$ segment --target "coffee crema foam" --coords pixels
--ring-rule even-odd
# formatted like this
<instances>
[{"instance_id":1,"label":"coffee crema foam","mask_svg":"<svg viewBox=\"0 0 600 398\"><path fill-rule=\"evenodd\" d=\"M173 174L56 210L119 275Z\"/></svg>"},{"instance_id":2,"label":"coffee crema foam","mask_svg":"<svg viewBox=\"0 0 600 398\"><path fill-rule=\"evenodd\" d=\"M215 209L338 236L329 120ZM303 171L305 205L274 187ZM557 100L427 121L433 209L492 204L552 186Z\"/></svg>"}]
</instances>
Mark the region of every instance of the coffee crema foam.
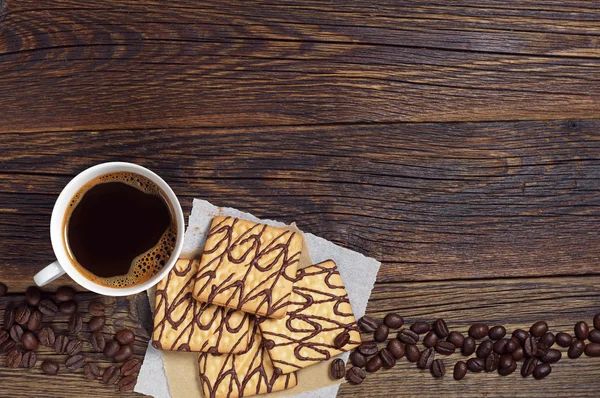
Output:
<instances>
[{"instance_id":1,"label":"coffee crema foam","mask_svg":"<svg viewBox=\"0 0 600 398\"><path fill-rule=\"evenodd\" d=\"M78 263L71 253L65 238L64 243L72 261L77 265L77 269L89 279L95 283L111 287L120 288L132 286L147 281L159 272L169 260L171 254L174 250L177 237L177 230L171 206L161 189L153 182L147 178L135 173L122 172L120 173L110 173L96 178L89 182L76 193L69 204L69 210L65 216L64 226L68 223L71 213L89 189L100 184L110 182L119 182L127 184L146 193L162 197L171 212L171 223L165 231L155 246L135 258L132 262L128 273L122 276L108 277L100 277L94 274Z\"/></svg>"}]
</instances>

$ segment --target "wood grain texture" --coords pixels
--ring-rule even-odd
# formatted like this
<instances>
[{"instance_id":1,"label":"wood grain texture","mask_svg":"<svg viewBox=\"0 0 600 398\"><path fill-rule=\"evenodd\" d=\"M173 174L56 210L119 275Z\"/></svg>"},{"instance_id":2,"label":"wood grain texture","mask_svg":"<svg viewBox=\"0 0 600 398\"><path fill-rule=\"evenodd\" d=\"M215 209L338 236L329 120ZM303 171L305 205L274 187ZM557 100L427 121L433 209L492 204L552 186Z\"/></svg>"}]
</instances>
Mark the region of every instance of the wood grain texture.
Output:
<instances>
[{"instance_id":1,"label":"wood grain texture","mask_svg":"<svg viewBox=\"0 0 600 398\"><path fill-rule=\"evenodd\" d=\"M600 107L600 45L597 7L585 4L567 5L530 2L509 7L497 4L483 6L467 2L436 5L423 1L406 4L382 0L370 3L356 1L333 5L310 2L262 2L242 3L238 1L198 2L186 0L165 3L152 0L87 0L22 1L7 0L0 32L0 110L0 132L156 127L288 125L362 122L489 121L591 118Z\"/></svg>"}]
</instances>

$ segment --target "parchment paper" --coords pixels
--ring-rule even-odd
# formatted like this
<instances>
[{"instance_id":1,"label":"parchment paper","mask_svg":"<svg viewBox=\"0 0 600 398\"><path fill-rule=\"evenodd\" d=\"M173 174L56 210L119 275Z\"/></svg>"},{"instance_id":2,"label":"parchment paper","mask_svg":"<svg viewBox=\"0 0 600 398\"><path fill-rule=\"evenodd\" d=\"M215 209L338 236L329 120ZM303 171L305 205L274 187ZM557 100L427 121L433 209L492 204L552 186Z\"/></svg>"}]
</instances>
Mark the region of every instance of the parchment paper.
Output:
<instances>
[{"instance_id":1,"label":"parchment paper","mask_svg":"<svg viewBox=\"0 0 600 398\"><path fill-rule=\"evenodd\" d=\"M197 353L161 351L155 350L150 344L134 391L160 398L197 398L202 396L198 374ZM369 297L375 281L380 265L378 261L334 244L311 234L304 234L305 249L299 265L303 267L332 258L337 264L348 293L354 314L357 319L364 315ZM225 215L297 230L295 225L289 226L273 220L261 220L250 214L235 209L217 207L204 200L195 199L185 235L182 258L199 255L199 248L203 247L213 217L217 215ZM292 389L261 396L270 397L332 398L336 396L341 381L335 381L329 377L329 360L298 371L298 385ZM152 309L154 304L153 292L149 292ZM346 361L348 357L348 352L339 356Z\"/></svg>"}]
</instances>

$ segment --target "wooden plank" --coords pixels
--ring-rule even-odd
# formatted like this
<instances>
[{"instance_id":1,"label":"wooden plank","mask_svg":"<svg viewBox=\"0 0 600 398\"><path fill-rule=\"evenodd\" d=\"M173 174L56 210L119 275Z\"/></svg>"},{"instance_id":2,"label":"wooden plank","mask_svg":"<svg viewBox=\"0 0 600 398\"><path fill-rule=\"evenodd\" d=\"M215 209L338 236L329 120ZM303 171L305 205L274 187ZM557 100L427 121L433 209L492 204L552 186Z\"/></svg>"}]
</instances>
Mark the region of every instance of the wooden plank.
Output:
<instances>
[{"instance_id":1,"label":"wooden plank","mask_svg":"<svg viewBox=\"0 0 600 398\"><path fill-rule=\"evenodd\" d=\"M77 173L94 164L112 160L133 161L155 170L173 186L188 215L194 197L207 199L216 204L236 207L263 217L298 223L300 228L381 260L384 265L379 275L380 282L588 274L597 274L600 251L596 241L600 223L600 120L503 123L368 125L234 129L208 129L6 134L0 176L0 236L4 269L20 270L20 276L9 282L24 290L37 270L53 260L48 231L53 202L64 185Z\"/></svg>"},{"instance_id":2,"label":"wooden plank","mask_svg":"<svg viewBox=\"0 0 600 398\"><path fill-rule=\"evenodd\" d=\"M581 277L541 278L414 283L389 283L377 285L369 302L368 315L383 317L387 312L396 311L405 316L407 324L417 321L431 322L440 317L446 320L450 329L466 334L469 325L474 322L482 322L491 325L503 324L511 334L515 328L528 328L534 321L545 320L553 333L561 331L573 334L574 324L579 321L591 322L599 308L600 298L597 288L600 278L588 276ZM556 346L563 354L562 359L552 366L552 373L544 380L535 380L531 377L523 379L520 374L520 363L516 372L506 377L501 377L496 373L468 373L463 381L455 381L452 377L453 366L457 361L466 358L457 353L447 357L436 356L444 361L448 373L441 379L435 379L427 372L418 369L403 357L392 370L382 370L374 374L368 374L363 384L356 386L346 384L341 387L338 397L392 397L437 396L466 397L499 396L521 397L540 396L548 397L593 396L600 386L598 375L599 358L581 357L572 361L566 355L566 349Z\"/></svg>"},{"instance_id":3,"label":"wooden plank","mask_svg":"<svg viewBox=\"0 0 600 398\"><path fill-rule=\"evenodd\" d=\"M415 4L409 7L388 2L366 6L363 2L344 5L308 5L300 2L286 3L285 10L268 2L246 5L234 1L197 4L189 0L176 2L167 9L159 2L50 0L42 2L6 0L6 10L0 30L0 110L0 132L156 127L284 125L363 122L539 120L592 117L600 107L600 73L598 9L583 3L572 7L531 2L519 8Z\"/></svg>"}]
</instances>

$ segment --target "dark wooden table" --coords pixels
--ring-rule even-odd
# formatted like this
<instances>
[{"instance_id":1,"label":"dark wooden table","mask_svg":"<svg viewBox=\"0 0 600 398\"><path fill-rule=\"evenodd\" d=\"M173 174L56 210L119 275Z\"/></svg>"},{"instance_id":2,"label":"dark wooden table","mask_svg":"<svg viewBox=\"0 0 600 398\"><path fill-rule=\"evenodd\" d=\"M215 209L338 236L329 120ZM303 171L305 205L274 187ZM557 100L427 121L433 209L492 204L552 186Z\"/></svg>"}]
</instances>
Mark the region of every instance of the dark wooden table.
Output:
<instances>
[{"instance_id":1,"label":"dark wooden table","mask_svg":"<svg viewBox=\"0 0 600 398\"><path fill-rule=\"evenodd\" d=\"M396 310L409 321L445 318L452 329L465 332L470 322L502 323L512 330L543 318L554 331L571 331L575 321L591 319L600 309L600 243L600 4L592 1L526 0L518 2L461 0L441 1L295 1L0 0L0 279L9 285L12 294L0 300L0 314L8 303L20 300L34 273L54 259L48 234L52 205L64 185L81 170L101 162L118 160L138 163L157 171L176 191L188 217L194 197L287 222L296 221L300 228L380 260L383 264L367 311L375 317ZM343 385L338 396L596 396L600 383L600 358L561 359L545 381L522 379L520 375L470 374L460 383L447 376L439 381L403 360L393 369L370 375L361 386ZM9 370L0 363L0 396L116 396L114 388L86 381L82 374L63 372L53 380L35 370ZM135 351L141 356L150 333L144 295L113 300L108 332L126 326L135 328L140 338ZM455 354L445 361L449 369L459 356ZM49 289L72 282L63 277ZM94 295L80 293L84 304Z\"/></svg>"}]
</instances>

